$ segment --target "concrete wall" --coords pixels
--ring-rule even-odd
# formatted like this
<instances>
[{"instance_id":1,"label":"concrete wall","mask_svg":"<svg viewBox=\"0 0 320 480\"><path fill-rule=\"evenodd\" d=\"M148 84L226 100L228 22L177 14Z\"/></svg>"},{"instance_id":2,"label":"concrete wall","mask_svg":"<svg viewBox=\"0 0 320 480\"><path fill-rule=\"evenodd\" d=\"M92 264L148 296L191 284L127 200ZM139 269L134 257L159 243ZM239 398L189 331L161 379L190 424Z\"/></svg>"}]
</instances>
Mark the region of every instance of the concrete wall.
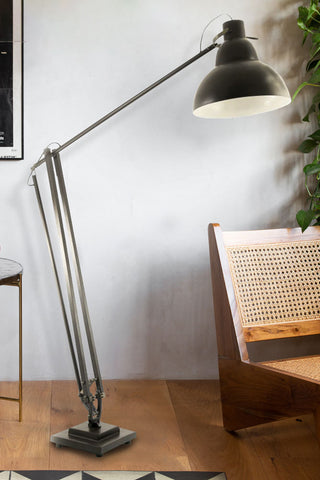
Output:
<instances>
[{"instance_id":1,"label":"concrete wall","mask_svg":"<svg viewBox=\"0 0 320 480\"><path fill-rule=\"evenodd\" d=\"M288 108L259 116L230 120L201 120L192 115L193 96L201 80L214 66L215 52L206 56L64 152L62 157L103 378L217 378L216 345L211 292L207 232L208 222L220 222L224 229L244 229L295 225L295 214L303 202L302 156L294 151L306 129L300 122L306 103L304 95ZM0 162L0 235L1 255L21 262L24 267L24 374L26 379L73 379L73 371L67 345L56 287L33 189L26 184L30 168L50 142L64 142L112 109L196 53L203 28L210 19L223 12L245 21L247 35L260 37L255 45L261 59L283 74L292 93L301 80L303 59L306 55L296 23L298 2L285 0L258 2L251 0L163 0L159 2L143 0L57 0L53 1L25 0L24 88L25 92L25 160L18 162ZM11 378L15 373L17 342L15 294L4 288L0 293L2 316L0 360L2 378ZM221 30L224 17L213 22L204 37L204 46ZM39 181L48 190L40 170Z\"/></svg>"}]
</instances>

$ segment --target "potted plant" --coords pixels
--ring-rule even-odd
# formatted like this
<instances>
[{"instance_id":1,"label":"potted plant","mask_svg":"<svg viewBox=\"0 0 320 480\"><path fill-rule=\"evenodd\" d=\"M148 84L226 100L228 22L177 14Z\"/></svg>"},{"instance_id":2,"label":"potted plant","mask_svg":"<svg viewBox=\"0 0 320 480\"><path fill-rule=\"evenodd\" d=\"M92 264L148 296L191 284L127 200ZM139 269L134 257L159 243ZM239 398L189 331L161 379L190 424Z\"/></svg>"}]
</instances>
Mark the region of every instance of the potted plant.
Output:
<instances>
[{"instance_id":1,"label":"potted plant","mask_svg":"<svg viewBox=\"0 0 320 480\"><path fill-rule=\"evenodd\" d=\"M300 152L305 153L313 152L313 162L304 166L305 184L309 199L308 209L299 211L296 216L299 225L303 231L311 224L316 225L320 225L320 94L315 91L315 95L313 97L307 113L302 120L316 125L316 129L302 142L298 148ZM299 14L297 24L304 31L303 44L308 38L311 42L311 46L306 69L309 78L299 86L294 94L293 99L305 86L320 87L320 0L310 0L310 4L308 7L304 6L299 6Z\"/></svg>"}]
</instances>

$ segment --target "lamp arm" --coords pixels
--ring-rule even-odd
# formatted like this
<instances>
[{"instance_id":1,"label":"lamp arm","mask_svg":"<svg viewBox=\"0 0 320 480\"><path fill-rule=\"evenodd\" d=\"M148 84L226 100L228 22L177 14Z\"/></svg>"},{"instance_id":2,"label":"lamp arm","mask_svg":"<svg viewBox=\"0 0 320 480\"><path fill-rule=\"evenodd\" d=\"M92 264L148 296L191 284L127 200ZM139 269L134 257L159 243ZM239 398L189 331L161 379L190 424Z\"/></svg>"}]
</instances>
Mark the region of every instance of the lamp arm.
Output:
<instances>
[{"instance_id":1,"label":"lamp arm","mask_svg":"<svg viewBox=\"0 0 320 480\"><path fill-rule=\"evenodd\" d=\"M143 90L126 101L119 106L108 113L76 135L54 150L54 153L59 153L63 150L100 125L127 107L164 82L185 68L211 51L220 45L214 42L213 43L185 62L147 87ZM45 157L43 157L31 167L31 172L37 168L45 162ZM216 36L214 40L215 40L226 32L223 30L221 33Z\"/></svg>"}]
</instances>

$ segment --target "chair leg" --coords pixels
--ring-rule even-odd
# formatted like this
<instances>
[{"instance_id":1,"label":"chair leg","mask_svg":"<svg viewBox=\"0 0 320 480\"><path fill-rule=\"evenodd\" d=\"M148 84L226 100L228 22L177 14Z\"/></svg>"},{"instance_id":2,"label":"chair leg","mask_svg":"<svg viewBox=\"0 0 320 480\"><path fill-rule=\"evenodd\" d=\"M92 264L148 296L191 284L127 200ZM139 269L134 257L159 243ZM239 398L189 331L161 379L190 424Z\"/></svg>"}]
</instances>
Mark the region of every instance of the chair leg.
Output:
<instances>
[{"instance_id":1,"label":"chair leg","mask_svg":"<svg viewBox=\"0 0 320 480\"><path fill-rule=\"evenodd\" d=\"M241 429L255 426L260 425L274 421L280 419L267 415L267 413L263 414L260 412L255 412L253 409L241 407L236 407L238 406L222 403L223 424L225 429L229 432L233 432Z\"/></svg>"}]
</instances>

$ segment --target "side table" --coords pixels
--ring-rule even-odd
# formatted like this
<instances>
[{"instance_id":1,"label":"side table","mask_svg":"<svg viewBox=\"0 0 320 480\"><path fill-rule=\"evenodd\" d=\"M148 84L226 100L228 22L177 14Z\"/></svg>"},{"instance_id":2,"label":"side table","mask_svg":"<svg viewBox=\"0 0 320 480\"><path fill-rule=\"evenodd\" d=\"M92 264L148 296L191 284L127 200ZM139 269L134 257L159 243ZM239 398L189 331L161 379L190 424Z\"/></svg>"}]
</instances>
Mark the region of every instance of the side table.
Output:
<instances>
[{"instance_id":1,"label":"side table","mask_svg":"<svg viewBox=\"0 0 320 480\"><path fill-rule=\"evenodd\" d=\"M19 404L19 422L23 421L22 420L22 277L23 269L21 265L15 261L3 258L0 258L0 285L13 286L17 286L19 289L19 394L18 398L14 398L10 397L0 396L0 400L6 400L20 403Z\"/></svg>"}]
</instances>

